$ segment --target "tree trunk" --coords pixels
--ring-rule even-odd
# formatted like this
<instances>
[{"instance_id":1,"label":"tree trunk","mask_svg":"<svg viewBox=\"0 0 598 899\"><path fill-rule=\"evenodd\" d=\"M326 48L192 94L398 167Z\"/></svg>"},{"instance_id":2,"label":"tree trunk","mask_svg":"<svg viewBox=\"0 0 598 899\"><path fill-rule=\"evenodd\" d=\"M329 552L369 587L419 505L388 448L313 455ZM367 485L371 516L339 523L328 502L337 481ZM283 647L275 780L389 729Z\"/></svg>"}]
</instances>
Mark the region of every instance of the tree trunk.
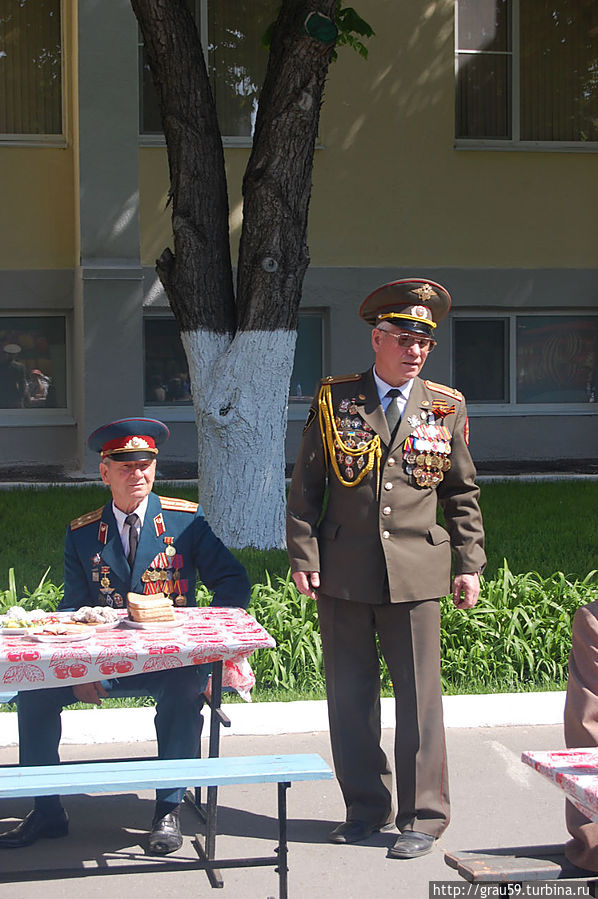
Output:
<instances>
[{"instance_id":1,"label":"tree trunk","mask_svg":"<svg viewBox=\"0 0 598 899\"><path fill-rule=\"evenodd\" d=\"M293 362L296 331L272 331L239 331L231 343L224 337L207 331L185 332L181 335L190 365L194 406L199 436L198 478L200 486L200 502L213 529L229 547L284 547L284 441L288 384Z\"/></svg>"},{"instance_id":2,"label":"tree trunk","mask_svg":"<svg viewBox=\"0 0 598 899\"><path fill-rule=\"evenodd\" d=\"M228 233L228 205L221 138L198 34L184 0L131 0L143 34L160 102L170 168L173 213L174 253L166 249L156 267L179 325L188 360L198 435L198 497L215 532L230 546L282 547L284 543L284 443L288 394L303 280L309 261L306 237L314 149L324 86L333 48L307 35L303 27L307 15L316 10L333 19L338 0L283 0L273 34L267 72L261 93L252 150L244 180L244 215L239 256L236 302L233 294Z\"/></svg>"}]
</instances>

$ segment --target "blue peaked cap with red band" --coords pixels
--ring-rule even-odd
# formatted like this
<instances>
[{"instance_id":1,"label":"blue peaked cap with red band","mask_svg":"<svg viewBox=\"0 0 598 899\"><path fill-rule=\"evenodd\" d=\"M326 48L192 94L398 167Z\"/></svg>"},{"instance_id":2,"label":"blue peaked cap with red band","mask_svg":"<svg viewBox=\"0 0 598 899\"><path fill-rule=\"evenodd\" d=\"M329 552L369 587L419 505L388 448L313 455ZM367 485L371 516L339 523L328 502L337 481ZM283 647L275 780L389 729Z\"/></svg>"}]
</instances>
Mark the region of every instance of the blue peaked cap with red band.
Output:
<instances>
[{"instance_id":1,"label":"blue peaked cap with red band","mask_svg":"<svg viewBox=\"0 0 598 899\"><path fill-rule=\"evenodd\" d=\"M102 459L109 458L118 461L138 461L154 459L158 453L158 447L167 440L170 434L169 430L165 424L159 420L139 418L128 418L115 421L102 426L94 431L88 439L88 445L91 450L100 453Z\"/></svg>"}]
</instances>

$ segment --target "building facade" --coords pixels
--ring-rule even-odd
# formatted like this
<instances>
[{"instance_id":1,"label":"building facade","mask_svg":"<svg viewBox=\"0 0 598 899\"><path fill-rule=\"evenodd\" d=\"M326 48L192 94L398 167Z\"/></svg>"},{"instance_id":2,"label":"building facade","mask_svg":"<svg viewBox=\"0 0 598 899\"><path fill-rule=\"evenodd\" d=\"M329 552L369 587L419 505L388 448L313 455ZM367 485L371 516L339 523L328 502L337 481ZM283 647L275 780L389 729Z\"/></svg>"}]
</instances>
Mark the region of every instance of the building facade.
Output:
<instances>
[{"instance_id":1,"label":"building facade","mask_svg":"<svg viewBox=\"0 0 598 899\"><path fill-rule=\"evenodd\" d=\"M287 461L292 464L315 383L323 374L361 370L371 364L368 330L356 314L363 297L385 281L414 275L445 284L453 298L453 314L438 329L439 346L426 365L427 377L459 387L469 400L472 452L480 469L580 468L591 464L598 435L598 224L598 7L590 0L421 0L361 0L358 11L374 28L367 61L344 47L330 69L315 156L309 230L311 265L305 278L298 344L288 412ZM85 447L86 435L107 419L145 415L164 419L173 434L161 459L163 473L194 473L197 442L185 358L153 261L171 241L166 152L142 44L129 0L0 0L0 160L3 177L0 235L0 476L90 476L97 466ZM230 190L230 227L234 251L242 221L241 182L248 155L265 53L260 40L278 5L277 0L189 0L201 31L220 118Z\"/></svg>"}]
</instances>

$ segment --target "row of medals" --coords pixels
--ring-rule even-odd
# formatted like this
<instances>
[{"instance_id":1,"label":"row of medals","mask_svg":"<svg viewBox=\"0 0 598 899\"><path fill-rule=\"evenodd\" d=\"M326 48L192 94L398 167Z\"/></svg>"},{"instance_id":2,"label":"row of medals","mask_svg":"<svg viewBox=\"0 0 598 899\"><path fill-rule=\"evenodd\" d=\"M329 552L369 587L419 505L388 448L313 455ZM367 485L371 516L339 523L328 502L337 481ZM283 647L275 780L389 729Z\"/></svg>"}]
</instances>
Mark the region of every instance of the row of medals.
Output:
<instances>
[{"instance_id":1,"label":"row of medals","mask_svg":"<svg viewBox=\"0 0 598 899\"><path fill-rule=\"evenodd\" d=\"M412 450L404 454L406 473L413 476L418 486L423 487L430 487L437 486L444 478L444 473L449 471L451 467L451 461L448 454L435 451L423 451ZM407 419L413 428L423 424L437 424L436 419L431 411L421 411L419 420L414 416Z\"/></svg>"},{"instance_id":2,"label":"row of medals","mask_svg":"<svg viewBox=\"0 0 598 899\"><path fill-rule=\"evenodd\" d=\"M102 576L100 580L100 592L104 595L106 604L107 605L122 607L124 603L123 597L112 588L108 575L110 569L102 568ZM167 569L147 569L141 576L142 583L162 581L176 581L180 579L180 571L169 568ZM172 543L166 546L165 553L170 558L176 555L176 548ZM175 604L182 604L178 601L180 597L176 596ZM94 575L91 579L96 579Z\"/></svg>"},{"instance_id":3,"label":"row of medals","mask_svg":"<svg viewBox=\"0 0 598 899\"><path fill-rule=\"evenodd\" d=\"M372 435L371 431L364 430L364 421L360 418L352 419L348 417L342 418L335 416L335 423L345 447L352 449L365 449ZM352 480L355 476L354 465L360 471L366 463L365 455L355 456L343 454L337 445L336 459L340 466L344 466L343 474L346 480ZM347 400L342 400L339 406L339 412L347 412L351 415L357 415L357 405Z\"/></svg>"}]
</instances>

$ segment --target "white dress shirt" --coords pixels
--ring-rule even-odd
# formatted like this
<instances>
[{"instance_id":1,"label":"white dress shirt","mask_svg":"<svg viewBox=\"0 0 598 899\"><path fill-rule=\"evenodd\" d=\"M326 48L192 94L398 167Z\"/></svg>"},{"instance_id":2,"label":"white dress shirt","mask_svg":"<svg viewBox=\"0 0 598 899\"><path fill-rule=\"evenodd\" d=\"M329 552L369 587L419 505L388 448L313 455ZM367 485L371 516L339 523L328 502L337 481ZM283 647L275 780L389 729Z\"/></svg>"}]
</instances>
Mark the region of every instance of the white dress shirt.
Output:
<instances>
[{"instance_id":1,"label":"white dress shirt","mask_svg":"<svg viewBox=\"0 0 598 899\"><path fill-rule=\"evenodd\" d=\"M113 501L112 508L115 518L125 557L128 558L129 548L129 535L130 529L126 522L127 515L132 513L125 513L118 508ZM145 498L133 512L137 515L139 520L136 526L138 537L143 526L144 518L147 510L148 502L147 495Z\"/></svg>"}]
</instances>

